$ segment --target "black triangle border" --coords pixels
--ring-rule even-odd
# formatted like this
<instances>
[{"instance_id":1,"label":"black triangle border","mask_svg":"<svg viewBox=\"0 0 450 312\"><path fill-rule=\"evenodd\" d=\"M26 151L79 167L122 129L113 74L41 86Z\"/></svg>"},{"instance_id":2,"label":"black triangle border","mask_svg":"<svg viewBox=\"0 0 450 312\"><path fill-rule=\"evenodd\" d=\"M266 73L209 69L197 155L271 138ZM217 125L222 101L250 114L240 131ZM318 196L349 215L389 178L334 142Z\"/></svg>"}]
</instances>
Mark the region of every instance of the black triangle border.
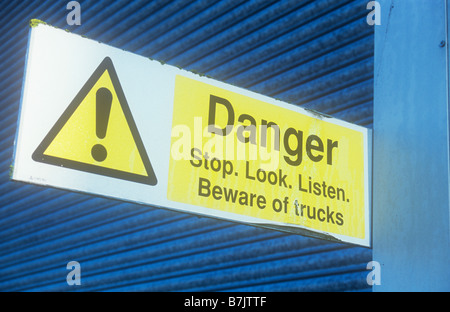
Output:
<instances>
[{"instance_id":1,"label":"black triangle border","mask_svg":"<svg viewBox=\"0 0 450 312\"><path fill-rule=\"evenodd\" d=\"M34 161L72 169L111 177L146 184L153 186L157 184L157 179L154 171L136 126L116 72L110 57L104 59L91 76L43 140L32 155ZM44 154L45 151L77 109L84 99L106 70L108 70L110 77L127 122L139 152L148 176L145 176L118 170L61 158Z\"/></svg>"}]
</instances>

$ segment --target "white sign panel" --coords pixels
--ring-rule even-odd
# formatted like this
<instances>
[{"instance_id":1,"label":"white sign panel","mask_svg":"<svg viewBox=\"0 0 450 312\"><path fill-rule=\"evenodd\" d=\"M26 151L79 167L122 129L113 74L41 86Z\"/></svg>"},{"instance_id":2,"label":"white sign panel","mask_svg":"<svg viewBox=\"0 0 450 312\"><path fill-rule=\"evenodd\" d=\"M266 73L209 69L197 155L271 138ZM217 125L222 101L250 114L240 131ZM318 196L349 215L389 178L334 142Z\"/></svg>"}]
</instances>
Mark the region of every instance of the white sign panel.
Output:
<instances>
[{"instance_id":1,"label":"white sign panel","mask_svg":"<svg viewBox=\"0 0 450 312\"><path fill-rule=\"evenodd\" d=\"M370 246L370 161L371 130L335 119L316 114L291 105L170 66L90 40L38 22L31 27L12 179L19 181L77 191L186 212L366 246Z\"/></svg>"}]
</instances>

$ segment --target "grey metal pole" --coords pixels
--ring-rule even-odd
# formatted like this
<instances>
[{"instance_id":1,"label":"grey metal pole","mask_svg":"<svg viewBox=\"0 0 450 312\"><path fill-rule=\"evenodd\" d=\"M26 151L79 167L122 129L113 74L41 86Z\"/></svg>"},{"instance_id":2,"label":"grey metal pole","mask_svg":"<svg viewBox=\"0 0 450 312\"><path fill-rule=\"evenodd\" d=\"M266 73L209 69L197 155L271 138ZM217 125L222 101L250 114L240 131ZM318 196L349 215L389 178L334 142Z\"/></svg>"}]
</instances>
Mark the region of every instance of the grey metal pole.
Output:
<instances>
[{"instance_id":1,"label":"grey metal pole","mask_svg":"<svg viewBox=\"0 0 450 312\"><path fill-rule=\"evenodd\" d=\"M373 260L380 263L381 285L374 285L373 291L450 291L449 169L449 132L448 61L447 0L381 0L381 25L375 25L374 115L373 214Z\"/></svg>"}]
</instances>

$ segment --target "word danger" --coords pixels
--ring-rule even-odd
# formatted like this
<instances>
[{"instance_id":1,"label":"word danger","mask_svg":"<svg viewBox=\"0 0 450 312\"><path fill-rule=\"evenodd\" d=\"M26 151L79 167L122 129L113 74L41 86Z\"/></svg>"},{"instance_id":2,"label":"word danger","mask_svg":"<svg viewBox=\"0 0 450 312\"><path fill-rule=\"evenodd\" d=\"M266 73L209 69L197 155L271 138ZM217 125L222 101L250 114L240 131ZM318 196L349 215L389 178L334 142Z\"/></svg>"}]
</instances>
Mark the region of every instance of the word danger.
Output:
<instances>
[{"instance_id":1,"label":"word danger","mask_svg":"<svg viewBox=\"0 0 450 312\"><path fill-rule=\"evenodd\" d=\"M268 134L273 132L273 150L280 151L282 146L284 151L287 155L283 157L284 161L289 165L294 166L299 166L302 162L305 154L312 162L320 162L324 161L329 165L333 165L333 150L338 148L340 142L326 138L325 144L323 139L316 135L312 134L305 138L302 130L289 127L282 133L278 124L272 121L261 119L259 125L253 116L245 113L240 115L236 118L234 108L231 102L226 99L210 94L208 118L208 131L217 135L226 136L230 135L235 127L237 128L236 133L237 139L242 143L248 143L256 145L258 141L261 147L267 147L268 141ZM227 123L222 129L216 125L216 114L218 106L225 107ZM220 117L223 118L222 114L225 109L220 109L221 113Z\"/></svg>"}]
</instances>

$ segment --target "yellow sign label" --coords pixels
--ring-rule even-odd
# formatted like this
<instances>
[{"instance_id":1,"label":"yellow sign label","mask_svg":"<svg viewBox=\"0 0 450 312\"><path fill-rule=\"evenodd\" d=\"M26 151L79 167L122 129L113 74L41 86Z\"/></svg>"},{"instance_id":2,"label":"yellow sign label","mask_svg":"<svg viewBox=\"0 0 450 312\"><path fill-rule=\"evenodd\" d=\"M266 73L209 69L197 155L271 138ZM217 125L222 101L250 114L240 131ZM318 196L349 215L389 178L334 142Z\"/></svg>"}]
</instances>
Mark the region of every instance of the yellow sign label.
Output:
<instances>
[{"instance_id":1,"label":"yellow sign label","mask_svg":"<svg viewBox=\"0 0 450 312\"><path fill-rule=\"evenodd\" d=\"M156 178L142 143L112 63L110 59L106 58L94 73L32 156L34 160L78 170L154 185L156 184Z\"/></svg>"},{"instance_id":2,"label":"yellow sign label","mask_svg":"<svg viewBox=\"0 0 450 312\"><path fill-rule=\"evenodd\" d=\"M195 205L217 210L315 230L363 239L365 235L365 208L364 139L361 132L287 109L182 76L176 76L170 164L168 184L168 200Z\"/></svg>"}]
</instances>

